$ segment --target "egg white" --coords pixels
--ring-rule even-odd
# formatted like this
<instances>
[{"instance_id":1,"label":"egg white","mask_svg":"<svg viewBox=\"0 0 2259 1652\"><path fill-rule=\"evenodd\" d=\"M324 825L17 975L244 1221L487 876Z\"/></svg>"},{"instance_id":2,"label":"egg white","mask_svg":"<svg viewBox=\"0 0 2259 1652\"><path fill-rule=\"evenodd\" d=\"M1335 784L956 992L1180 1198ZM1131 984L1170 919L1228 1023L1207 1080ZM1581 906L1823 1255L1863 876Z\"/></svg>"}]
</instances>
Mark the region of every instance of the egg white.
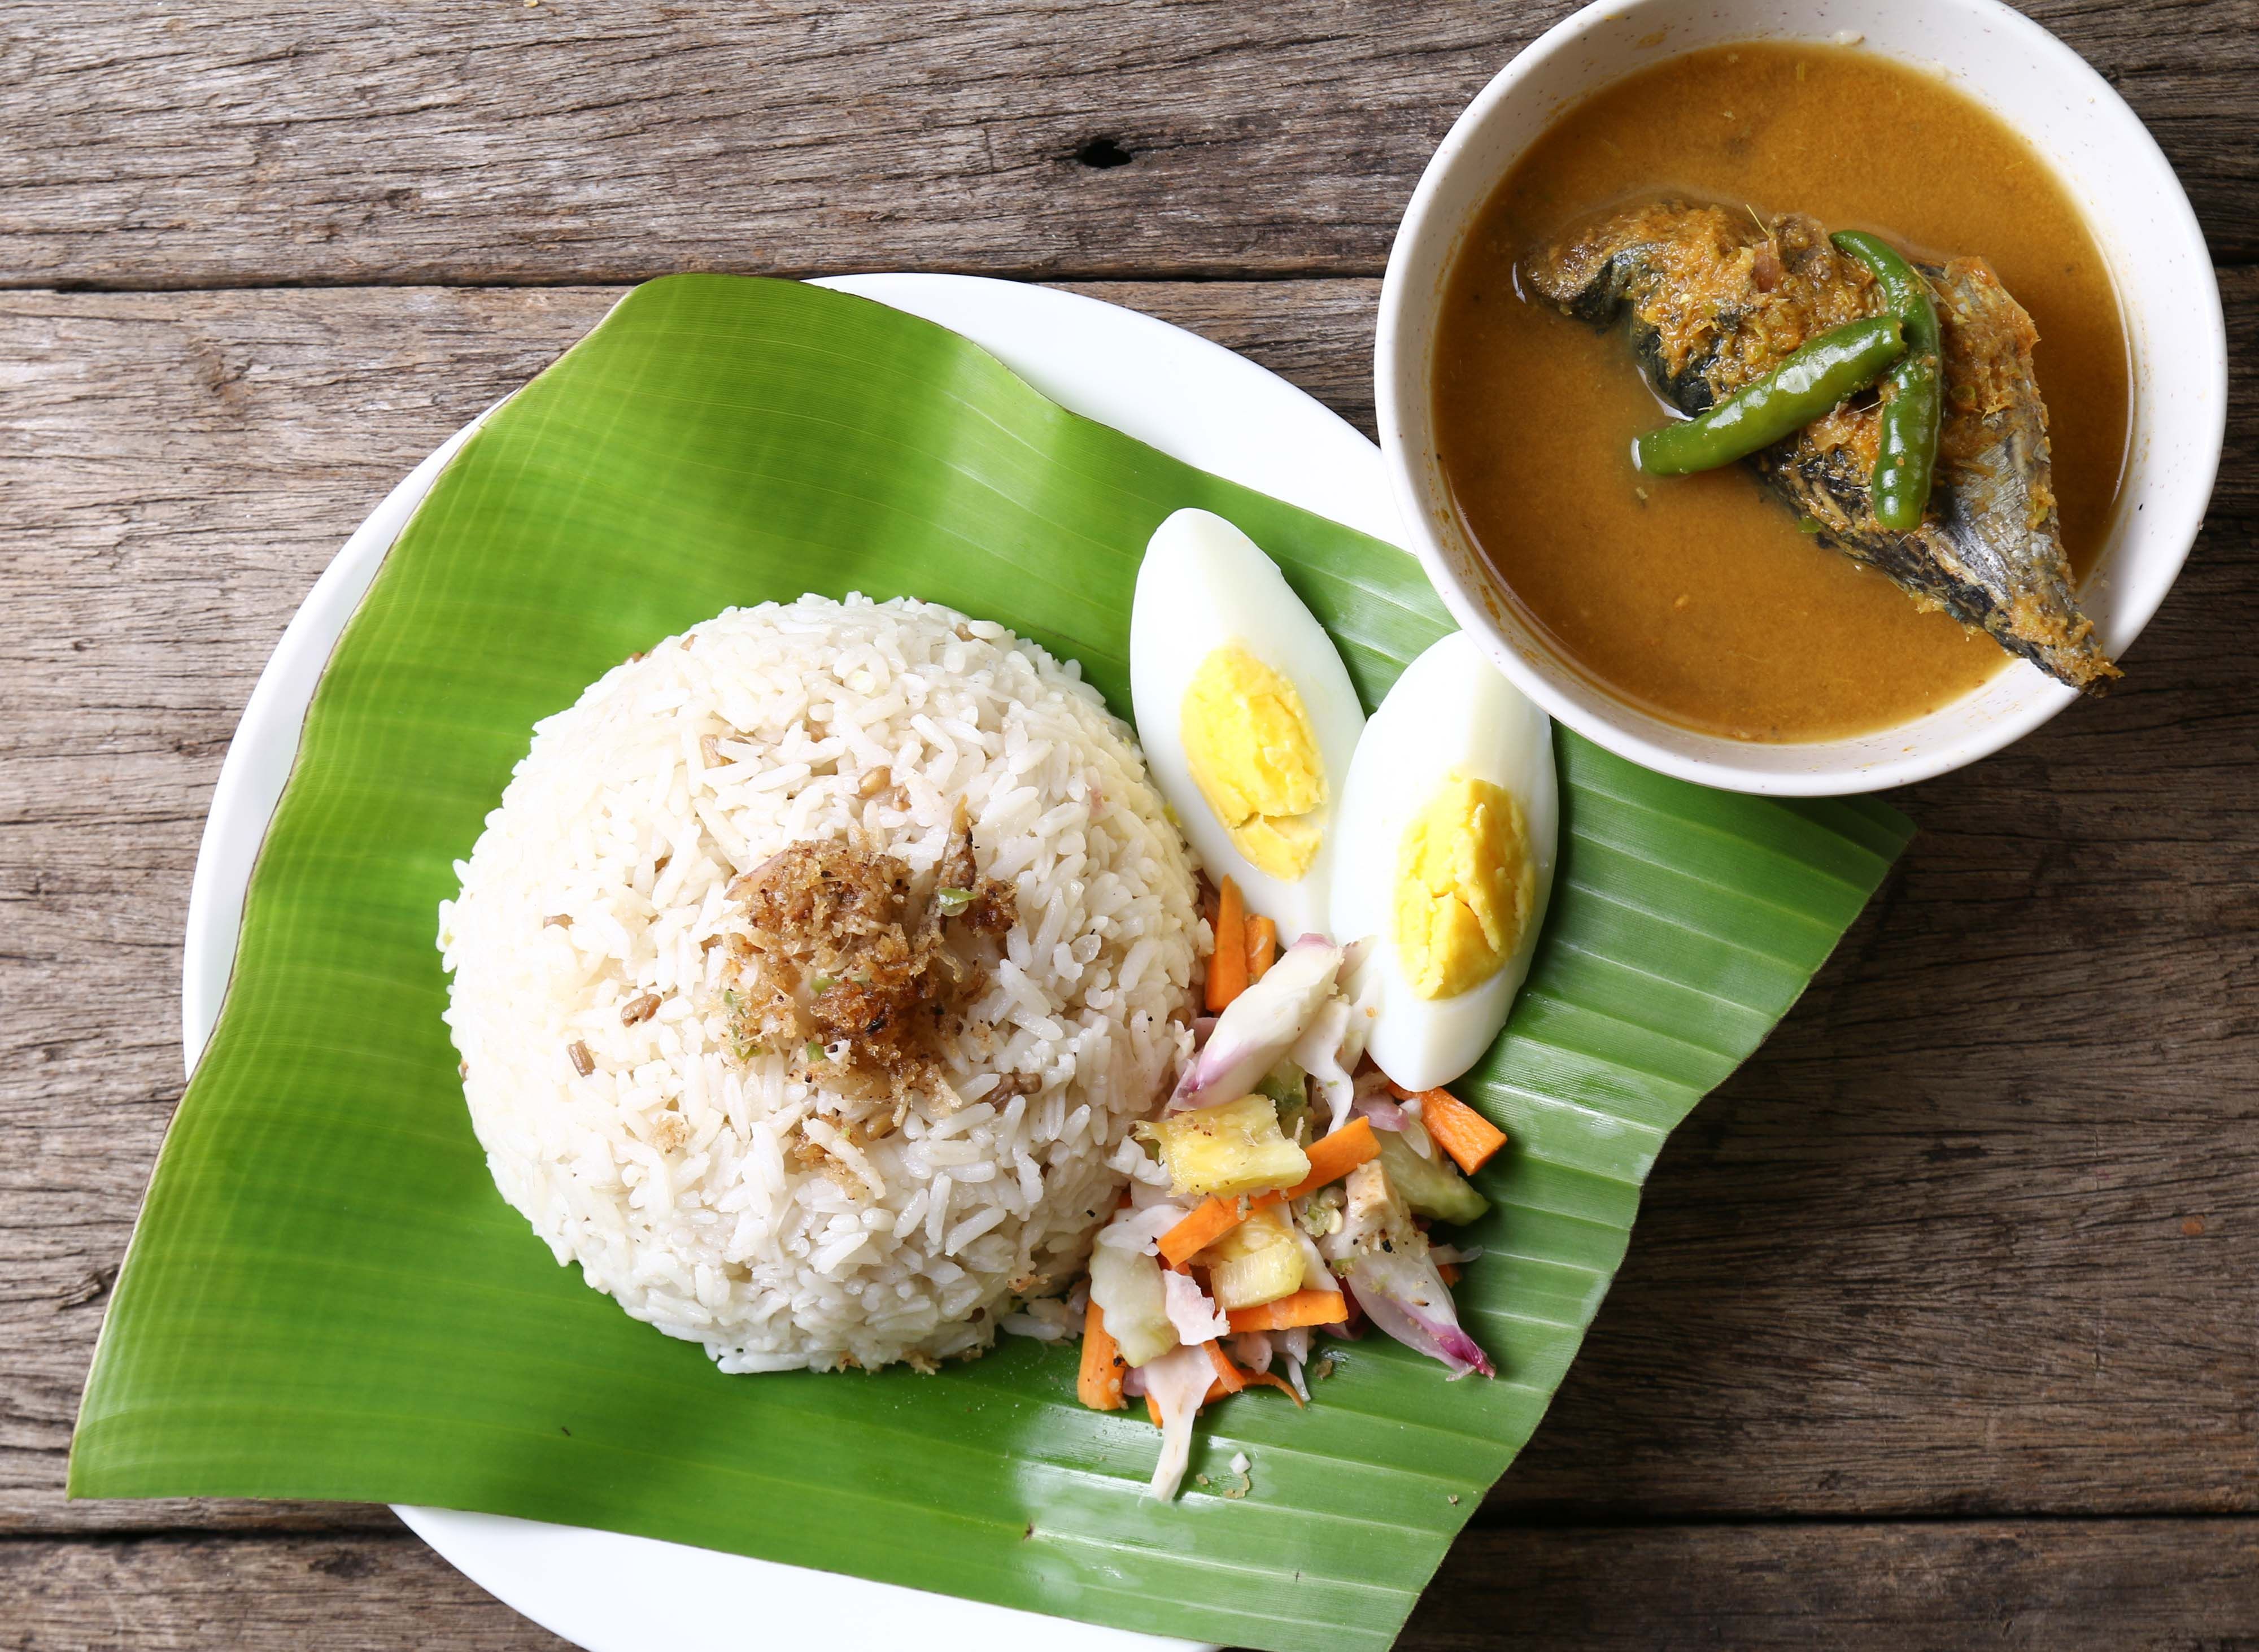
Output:
<instances>
[{"instance_id":1,"label":"egg white","mask_svg":"<svg viewBox=\"0 0 2259 1652\"><path fill-rule=\"evenodd\" d=\"M1326 932L1337 811L1365 719L1351 680L1328 633L1291 589L1277 566L1240 529L1209 511L1182 509L1154 532L1138 572L1131 619L1130 660L1135 718L1151 773L1211 879L1230 876L1242 890L1249 912L1272 918L1282 946L1304 932ZM1258 869L1236 848L1194 780L1181 735L1180 704L1194 673L1214 650L1234 642L1293 683L1303 703L1325 774L1326 802L1313 813L1320 844L1309 870L1299 880L1281 881Z\"/></svg>"},{"instance_id":2,"label":"egg white","mask_svg":"<svg viewBox=\"0 0 2259 1652\"><path fill-rule=\"evenodd\" d=\"M1407 1089L1424 1090L1448 1083L1472 1068L1494 1041L1528 973L1553 885L1559 808L1550 717L1512 687L1464 633L1455 633L1429 648L1407 666L1371 720L1351 764L1337 814L1330 905L1337 939L1372 938L1357 981L1378 1008L1366 1049L1388 1078ZM1437 1000L1421 998L1404 973L1394 936L1394 899L1400 848L1407 827L1454 773L1497 785L1520 805L1536 881L1533 909L1514 951L1496 974L1462 994Z\"/></svg>"}]
</instances>

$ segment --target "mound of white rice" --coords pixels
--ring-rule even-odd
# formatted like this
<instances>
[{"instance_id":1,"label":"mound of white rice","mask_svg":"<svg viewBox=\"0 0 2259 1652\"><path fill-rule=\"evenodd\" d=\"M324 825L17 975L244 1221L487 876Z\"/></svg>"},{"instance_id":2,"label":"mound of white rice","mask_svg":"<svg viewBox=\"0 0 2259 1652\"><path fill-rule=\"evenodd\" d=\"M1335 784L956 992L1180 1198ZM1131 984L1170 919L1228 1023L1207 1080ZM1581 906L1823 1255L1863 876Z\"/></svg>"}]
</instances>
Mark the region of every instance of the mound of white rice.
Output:
<instances>
[{"instance_id":1,"label":"mound of white rice","mask_svg":"<svg viewBox=\"0 0 2259 1652\"><path fill-rule=\"evenodd\" d=\"M556 1252L637 1317L705 1348L730 1372L932 1360L986 1347L1014 1300L1071 1278L1137 1150L1126 1134L1152 1107L1187 1038L1182 1022L1200 928L1190 865L1126 730L1066 666L1001 627L928 604L808 599L726 613L607 673L569 709L544 721L440 912L439 943L453 978L448 1015L474 1122L498 1187ZM794 842L849 835L924 872L942 856L961 799L982 873L1015 887L1018 912L992 988L973 1013L994 1035L958 1039L945 1062L961 1104L918 1100L900 1130L809 1171L787 1154L795 1138L836 1143L843 1099L799 1080L784 1054L737 1058L723 996L730 881ZM649 994L661 1001L651 1018L625 1025L622 1009Z\"/></svg>"}]
</instances>

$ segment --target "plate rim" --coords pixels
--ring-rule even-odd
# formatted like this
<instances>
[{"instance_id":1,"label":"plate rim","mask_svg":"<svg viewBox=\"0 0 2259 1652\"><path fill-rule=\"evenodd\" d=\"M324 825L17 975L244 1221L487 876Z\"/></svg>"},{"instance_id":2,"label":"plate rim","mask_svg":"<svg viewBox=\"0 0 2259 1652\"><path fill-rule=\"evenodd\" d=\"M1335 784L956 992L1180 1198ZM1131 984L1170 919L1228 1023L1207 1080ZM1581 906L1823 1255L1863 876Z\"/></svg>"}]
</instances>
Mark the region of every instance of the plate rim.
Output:
<instances>
[{"instance_id":1,"label":"plate rim","mask_svg":"<svg viewBox=\"0 0 2259 1652\"><path fill-rule=\"evenodd\" d=\"M982 276L871 273L821 279L809 283L882 303L963 333L1051 400L1200 467L1400 546L1402 533L1379 446L1306 391L1229 348L1155 317L1080 293ZM743 1617L676 1620L677 1606L762 1599L768 1638L790 1642L793 1623L836 1625L850 1611L864 1640L892 1625L915 1628L943 1652L991 1652L1039 1635L1046 1652L1212 1652L1201 1643L1145 1634L864 1578L615 1532L458 1510L395 1505L394 1513L445 1561L515 1612L589 1652L658 1652L724 1628L743 1633ZM182 958L182 1027L185 1071L192 1077L224 1001L249 880L296 754L307 711L336 644L400 533L444 467L507 395L469 421L402 478L347 538L301 601L257 679L222 762L196 858ZM600 1575L666 1572L693 1593L603 1586ZM791 1594L802 1597L799 1613L784 1609Z\"/></svg>"}]
</instances>

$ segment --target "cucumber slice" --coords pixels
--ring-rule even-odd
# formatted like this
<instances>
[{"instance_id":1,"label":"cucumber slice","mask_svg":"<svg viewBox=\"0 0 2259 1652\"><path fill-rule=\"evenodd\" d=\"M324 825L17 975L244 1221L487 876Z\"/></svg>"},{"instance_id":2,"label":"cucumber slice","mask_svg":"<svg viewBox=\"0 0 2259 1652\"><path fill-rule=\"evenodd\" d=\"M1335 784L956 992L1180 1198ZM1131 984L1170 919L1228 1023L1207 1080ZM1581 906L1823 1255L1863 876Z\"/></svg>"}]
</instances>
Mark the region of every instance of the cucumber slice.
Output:
<instances>
[{"instance_id":1,"label":"cucumber slice","mask_svg":"<svg viewBox=\"0 0 2259 1652\"><path fill-rule=\"evenodd\" d=\"M1397 1131L1376 1129L1374 1134L1380 1149L1379 1161L1391 1189L1416 1214L1446 1224L1461 1225L1473 1221L1487 1211L1490 1203L1439 1152L1434 1159L1422 1158Z\"/></svg>"}]
</instances>

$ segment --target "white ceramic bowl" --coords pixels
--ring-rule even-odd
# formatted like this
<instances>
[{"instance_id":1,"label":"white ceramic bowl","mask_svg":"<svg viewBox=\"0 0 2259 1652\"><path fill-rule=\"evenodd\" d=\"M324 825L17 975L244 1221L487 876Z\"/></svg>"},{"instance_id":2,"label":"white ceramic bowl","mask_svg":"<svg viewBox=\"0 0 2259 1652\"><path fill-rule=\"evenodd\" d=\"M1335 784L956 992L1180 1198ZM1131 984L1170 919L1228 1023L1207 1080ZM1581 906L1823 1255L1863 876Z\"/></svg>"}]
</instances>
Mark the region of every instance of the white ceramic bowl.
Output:
<instances>
[{"instance_id":1,"label":"white ceramic bowl","mask_svg":"<svg viewBox=\"0 0 2259 1652\"><path fill-rule=\"evenodd\" d=\"M2107 653L2120 656L2163 602L2199 527L2220 455L2227 402L2227 349L2218 291L2204 239L2174 174L2141 124L2093 69L2043 29L1996 0L1606 0L1564 18L1501 70L1457 120L1424 171L1392 250L1379 305L1376 385L1379 435L1407 537L1452 612L1512 680L1560 720L1608 749L1650 767L1718 787L1798 796L1863 792L1929 778L1992 752L2037 727L2077 695L2021 661L1971 694L1924 718L1860 738L1781 745L1743 743L1685 730L1617 701L1566 665L1520 617L1459 527L1435 454L1428 370L1440 294L1460 241L1496 183L1563 109L1599 87L1659 60L1706 46L1747 39L1845 40L1943 75L2023 135L2054 167L2092 224L2121 296L2132 356L2134 420L2123 502L2110 538L2080 596Z\"/></svg>"}]
</instances>

